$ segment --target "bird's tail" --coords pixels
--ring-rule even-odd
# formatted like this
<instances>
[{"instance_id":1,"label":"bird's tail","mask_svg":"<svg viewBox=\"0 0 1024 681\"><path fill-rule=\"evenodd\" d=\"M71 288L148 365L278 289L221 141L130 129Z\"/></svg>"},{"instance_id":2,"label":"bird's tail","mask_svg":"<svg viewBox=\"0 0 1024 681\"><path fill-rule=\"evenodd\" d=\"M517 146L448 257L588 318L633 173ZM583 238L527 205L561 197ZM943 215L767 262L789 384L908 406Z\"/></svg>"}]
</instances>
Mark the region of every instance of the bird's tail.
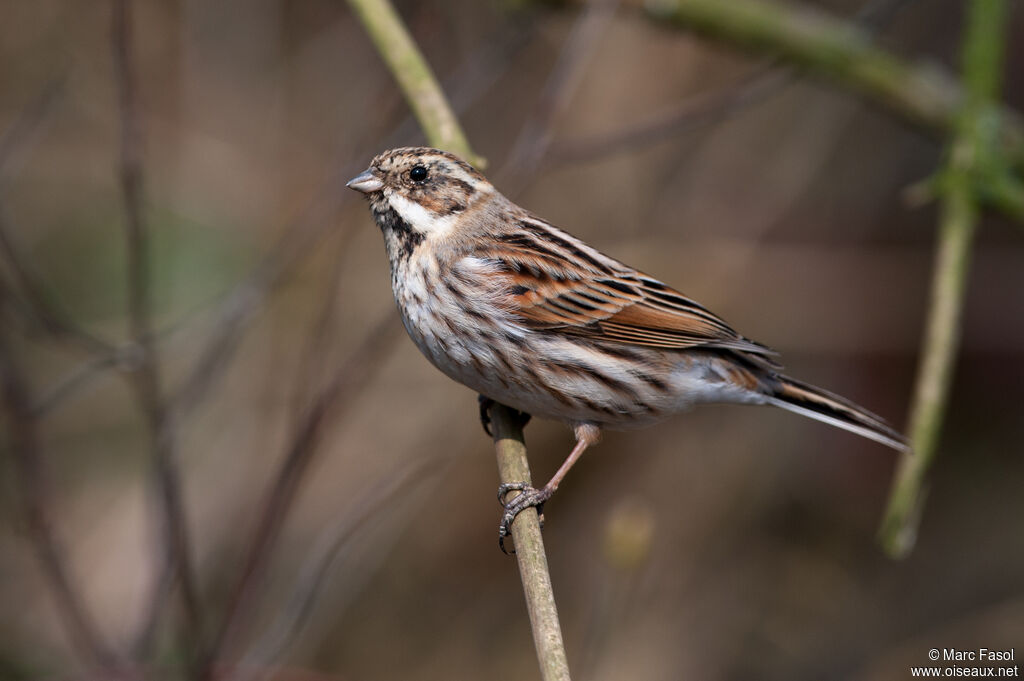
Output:
<instances>
[{"instance_id":1,"label":"bird's tail","mask_svg":"<svg viewBox=\"0 0 1024 681\"><path fill-rule=\"evenodd\" d=\"M843 398L811 385L800 382L785 376L776 376L777 383L774 387L774 392L768 399L769 403L782 408L849 431L901 451L909 449L906 439L878 416Z\"/></svg>"}]
</instances>

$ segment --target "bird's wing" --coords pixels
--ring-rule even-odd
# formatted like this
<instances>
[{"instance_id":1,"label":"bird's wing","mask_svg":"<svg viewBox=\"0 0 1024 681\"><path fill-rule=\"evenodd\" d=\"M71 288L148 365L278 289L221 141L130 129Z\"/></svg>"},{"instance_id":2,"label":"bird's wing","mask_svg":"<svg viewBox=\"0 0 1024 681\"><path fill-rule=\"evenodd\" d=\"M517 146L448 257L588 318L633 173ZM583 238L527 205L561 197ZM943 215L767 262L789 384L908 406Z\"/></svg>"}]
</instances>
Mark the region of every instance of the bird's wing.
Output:
<instances>
[{"instance_id":1,"label":"bird's wing","mask_svg":"<svg viewBox=\"0 0 1024 681\"><path fill-rule=\"evenodd\" d=\"M532 218L519 222L519 230L496 237L495 243L478 251L477 256L489 262L501 288L502 303L531 328L626 344L676 350L698 347L729 349L758 356L759 361L771 364L772 350L741 336L720 318L699 304L660 282L604 255L575 238L538 219Z\"/></svg>"}]
</instances>

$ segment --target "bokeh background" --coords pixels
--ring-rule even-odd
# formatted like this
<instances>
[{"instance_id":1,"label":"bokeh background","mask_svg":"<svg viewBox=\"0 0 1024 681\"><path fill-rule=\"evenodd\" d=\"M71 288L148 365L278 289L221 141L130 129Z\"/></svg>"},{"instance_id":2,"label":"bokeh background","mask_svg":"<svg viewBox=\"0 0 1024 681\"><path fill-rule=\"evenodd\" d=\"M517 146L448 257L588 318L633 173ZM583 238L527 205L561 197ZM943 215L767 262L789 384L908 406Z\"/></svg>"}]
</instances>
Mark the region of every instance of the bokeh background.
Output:
<instances>
[{"instance_id":1,"label":"bokeh background","mask_svg":"<svg viewBox=\"0 0 1024 681\"><path fill-rule=\"evenodd\" d=\"M310 461L233 630L218 653L224 673L275 679L410 679L536 678L536 663L515 562L497 551L494 450L477 421L476 396L430 367L398 326L381 239L360 198L342 186L378 151L423 140L388 72L346 4L337 0L136 0L132 25L156 339L165 394L179 398L173 430L199 598L201 627L182 630L177 587L155 635L145 678L179 678L192 654L185 641L216 631L282 460L304 446ZM932 173L943 152L935 141L845 93L770 69L770 64L651 21L637 3L625 2L592 21L587 54L566 54L587 16L580 5L462 1L397 3L499 187L516 201L610 254L663 279L723 315L746 335L778 349L790 373L843 394L903 425L919 349L937 215L933 206L908 206L903 190ZM611 433L578 464L546 511L545 537L571 665L580 679L904 679L932 647L1024 649L1024 413L1024 235L1016 224L987 216L977 242L953 395L916 549L900 563L885 558L874 540L896 458L882 446L777 410L708 406L646 430ZM128 339L125 222L118 167L121 126L108 3L0 1L0 130L9 144L0 173L5 235L49 303L87 331L119 347ZM36 403L45 504L71 581L111 649L126 650L138 639L162 559L160 518L147 425L125 361L104 363L72 339L52 335L22 313L10 259L5 257L3 333ZM4 454L0 536L0 678L94 678L68 638L22 511L28 491L11 456ZM890 50L955 68L964 7L962 1L898 2L877 38ZM759 95L617 148L600 144L611 134L676 113L767 72L773 79ZM535 479L546 479L570 449L571 433L561 424L535 421L526 430ZM1024 105L1024 9L1014 2L1005 80L1008 104ZM827 0L823 9L851 18L864 8L853 0ZM306 443L301 430L322 407L322 428ZM558 74L567 59L577 59L576 75Z\"/></svg>"}]
</instances>

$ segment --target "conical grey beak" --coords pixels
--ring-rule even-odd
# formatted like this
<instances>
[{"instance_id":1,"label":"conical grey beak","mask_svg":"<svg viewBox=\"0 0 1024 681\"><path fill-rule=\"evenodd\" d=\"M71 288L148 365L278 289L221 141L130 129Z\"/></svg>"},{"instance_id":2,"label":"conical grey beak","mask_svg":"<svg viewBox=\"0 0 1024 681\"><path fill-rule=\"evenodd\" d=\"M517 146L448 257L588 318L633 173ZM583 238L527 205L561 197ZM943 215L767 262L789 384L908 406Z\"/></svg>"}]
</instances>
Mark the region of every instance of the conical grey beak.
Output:
<instances>
[{"instance_id":1,"label":"conical grey beak","mask_svg":"<svg viewBox=\"0 0 1024 681\"><path fill-rule=\"evenodd\" d=\"M347 187L363 193L370 193L381 190L384 185L382 180L372 173L372 169L368 169L350 180L346 184Z\"/></svg>"}]
</instances>

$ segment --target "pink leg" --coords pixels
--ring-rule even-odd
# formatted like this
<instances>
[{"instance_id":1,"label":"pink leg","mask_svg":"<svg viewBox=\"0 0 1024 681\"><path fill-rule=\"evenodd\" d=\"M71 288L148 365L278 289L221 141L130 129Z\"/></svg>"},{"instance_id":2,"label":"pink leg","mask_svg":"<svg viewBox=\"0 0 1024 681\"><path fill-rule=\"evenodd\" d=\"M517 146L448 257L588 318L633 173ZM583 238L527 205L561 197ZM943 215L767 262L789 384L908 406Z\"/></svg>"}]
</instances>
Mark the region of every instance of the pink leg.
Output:
<instances>
[{"instance_id":1,"label":"pink leg","mask_svg":"<svg viewBox=\"0 0 1024 681\"><path fill-rule=\"evenodd\" d=\"M543 492L550 497L568 472L588 447L598 442L600 438L600 427L590 424L579 424L574 427L574 431L577 441L572 451L554 475L544 487Z\"/></svg>"},{"instance_id":2,"label":"pink leg","mask_svg":"<svg viewBox=\"0 0 1024 681\"><path fill-rule=\"evenodd\" d=\"M587 448L599 441L600 429L597 425L583 423L575 425L574 430L577 441L572 451L546 485L539 490L524 483L503 484L499 488L498 498L504 507L504 513L499 528L499 545L504 553L504 538L510 534L512 523L520 512L530 507L537 507L539 512L544 503L551 497L565 476ZM519 495L506 503L505 496L509 491L520 491Z\"/></svg>"}]
</instances>

